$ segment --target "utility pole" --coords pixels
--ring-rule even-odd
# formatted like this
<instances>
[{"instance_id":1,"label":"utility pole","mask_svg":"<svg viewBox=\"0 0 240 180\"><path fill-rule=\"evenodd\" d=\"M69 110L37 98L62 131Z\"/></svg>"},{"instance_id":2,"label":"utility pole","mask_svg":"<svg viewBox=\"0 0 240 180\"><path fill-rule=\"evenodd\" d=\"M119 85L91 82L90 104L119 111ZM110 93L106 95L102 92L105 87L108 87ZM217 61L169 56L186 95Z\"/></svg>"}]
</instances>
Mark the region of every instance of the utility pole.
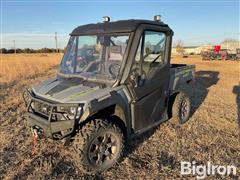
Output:
<instances>
[{"instance_id":1,"label":"utility pole","mask_svg":"<svg viewBox=\"0 0 240 180\"><path fill-rule=\"evenodd\" d=\"M16 55L16 45L15 40L13 40L14 46L14 52Z\"/></svg>"},{"instance_id":2,"label":"utility pole","mask_svg":"<svg viewBox=\"0 0 240 180\"><path fill-rule=\"evenodd\" d=\"M56 50L57 54L58 52L58 47L57 36L57 32L55 32L55 38Z\"/></svg>"}]
</instances>

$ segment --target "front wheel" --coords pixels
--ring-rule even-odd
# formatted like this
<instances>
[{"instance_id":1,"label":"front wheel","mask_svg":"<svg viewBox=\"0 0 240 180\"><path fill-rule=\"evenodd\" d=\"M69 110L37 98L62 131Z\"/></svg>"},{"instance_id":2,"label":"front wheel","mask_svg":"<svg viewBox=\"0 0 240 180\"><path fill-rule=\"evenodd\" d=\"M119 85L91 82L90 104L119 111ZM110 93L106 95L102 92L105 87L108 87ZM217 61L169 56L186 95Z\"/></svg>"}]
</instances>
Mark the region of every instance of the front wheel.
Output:
<instances>
[{"instance_id":1,"label":"front wheel","mask_svg":"<svg viewBox=\"0 0 240 180\"><path fill-rule=\"evenodd\" d=\"M185 123L189 118L190 114L190 109L191 105L189 96L186 94L182 92L181 92L177 94L175 98L173 106L172 113L173 118L174 118L181 124Z\"/></svg>"},{"instance_id":2,"label":"front wheel","mask_svg":"<svg viewBox=\"0 0 240 180\"><path fill-rule=\"evenodd\" d=\"M120 128L114 124L105 120L99 119L94 119L84 125L76 136L72 146L72 155L78 167L86 173L90 174L94 174L105 170L113 166L118 160L121 156L124 146L124 138L122 132Z\"/></svg>"}]
</instances>

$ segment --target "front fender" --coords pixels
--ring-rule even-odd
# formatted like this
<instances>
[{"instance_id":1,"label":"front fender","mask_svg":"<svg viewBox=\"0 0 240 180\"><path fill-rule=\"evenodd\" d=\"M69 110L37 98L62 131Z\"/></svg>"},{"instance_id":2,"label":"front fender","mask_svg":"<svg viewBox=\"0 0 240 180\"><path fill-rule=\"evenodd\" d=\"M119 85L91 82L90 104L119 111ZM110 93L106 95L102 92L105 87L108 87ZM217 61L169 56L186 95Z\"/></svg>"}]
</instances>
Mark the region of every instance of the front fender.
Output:
<instances>
[{"instance_id":1,"label":"front fender","mask_svg":"<svg viewBox=\"0 0 240 180\"><path fill-rule=\"evenodd\" d=\"M115 90L112 91L106 95L98 99L94 99L90 101L87 110L84 112L81 123L82 122L100 111L112 106L115 106L115 111L114 115L117 115L122 120L125 125L125 126L127 129L127 135L130 133L132 124L131 121L131 116L129 99L127 97L123 89L117 91Z\"/></svg>"}]
</instances>

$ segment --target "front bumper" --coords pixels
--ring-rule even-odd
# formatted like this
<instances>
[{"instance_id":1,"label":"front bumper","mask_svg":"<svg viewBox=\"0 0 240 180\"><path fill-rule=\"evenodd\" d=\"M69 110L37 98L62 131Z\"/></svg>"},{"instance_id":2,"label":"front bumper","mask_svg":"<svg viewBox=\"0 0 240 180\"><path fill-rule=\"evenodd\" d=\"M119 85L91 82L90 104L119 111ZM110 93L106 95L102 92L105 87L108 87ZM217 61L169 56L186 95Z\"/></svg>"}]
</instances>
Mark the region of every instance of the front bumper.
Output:
<instances>
[{"instance_id":1,"label":"front bumper","mask_svg":"<svg viewBox=\"0 0 240 180\"><path fill-rule=\"evenodd\" d=\"M31 128L36 129L39 135L43 135L49 138L56 139L62 139L67 136L71 134L74 130L75 124L78 119L77 118L77 110L80 105L78 104L68 104L49 102L40 99L35 97L31 92L27 90L23 96L27 108L27 112L29 117L29 121ZM59 107L74 107L76 108L76 112L73 119L58 120L60 121L56 120L56 116L61 116L65 118L62 113L57 112L56 109ZM48 107L49 111L47 115L42 113L36 112L33 106L34 101L35 102L42 103ZM29 97L28 101L26 97L27 96ZM82 115L78 115L79 118Z\"/></svg>"},{"instance_id":2,"label":"front bumper","mask_svg":"<svg viewBox=\"0 0 240 180\"><path fill-rule=\"evenodd\" d=\"M72 133L74 128L75 122L74 120L71 120L59 122L50 122L43 118L36 115L32 113L28 113L29 117L29 121L30 125L33 129L36 129L38 133L43 135L49 138L56 139L62 139Z\"/></svg>"}]
</instances>

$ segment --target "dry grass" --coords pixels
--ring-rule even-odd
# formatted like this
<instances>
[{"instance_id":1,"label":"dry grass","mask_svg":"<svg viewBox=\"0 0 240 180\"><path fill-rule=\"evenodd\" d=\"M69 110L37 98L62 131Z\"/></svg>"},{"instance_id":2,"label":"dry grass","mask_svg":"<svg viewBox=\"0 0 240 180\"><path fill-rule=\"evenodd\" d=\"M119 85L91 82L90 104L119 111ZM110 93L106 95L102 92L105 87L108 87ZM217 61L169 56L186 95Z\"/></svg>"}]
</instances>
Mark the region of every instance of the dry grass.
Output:
<instances>
[{"instance_id":1,"label":"dry grass","mask_svg":"<svg viewBox=\"0 0 240 180\"><path fill-rule=\"evenodd\" d=\"M0 83L7 83L13 81L22 79L28 77L33 76L37 74L45 71L50 68L58 66L62 55L60 54L47 54L41 53L43 54L5 54L1 54L0 65L0 70L1 68L0 75Z\"/></svg>"},{"instance_id":2,"label":"dry grass","mask_svg":"<svg viewBox=\"0 0 240 180\"><path fill-rule=\"evenodd\" d=\"M32 139L29 132L21 95L23 89L56 74L56 65L59 62L56 55L49 55L42 57L38 55L24 55L14 56L8 55L3 57L3 64L14 64L14 58L19 60L19 68L15 70L5 70L1 77L0 108L0 124L0 178L11 179L47 179L52 178L56 179L63 178L84 178L131 179L137 178L148 179L180 179L180 161L183 160L195 161L200 164L206 164L208 160L215 164L225 165L232 164L238 167L238 173L237 177L230 177L237 180L240 176L240 148L239 135L240 113L239 68L239 62L228 62L217 61L213 62L201 61L200 57L194 56L185 59L173 57L173 62L178 63L183 63L196 64L197 69L196 76L196 82L182 88L190 94L192 101L192 115L189 121L183 125L174 125L171 120L152 130L134 141L128 146L126 157L118 164L103 174L96 176L85 176L74 164L68 154L67 148L60 143L54 142L50 140L42 139L38 142L38 153L32 157L31 153ZM9 71L14 73L15 75L6 80ZM221 179L224 177L218 176L213 178ZM25 66L20 65L23 59Z\"/></svg>"}]
</instances>

